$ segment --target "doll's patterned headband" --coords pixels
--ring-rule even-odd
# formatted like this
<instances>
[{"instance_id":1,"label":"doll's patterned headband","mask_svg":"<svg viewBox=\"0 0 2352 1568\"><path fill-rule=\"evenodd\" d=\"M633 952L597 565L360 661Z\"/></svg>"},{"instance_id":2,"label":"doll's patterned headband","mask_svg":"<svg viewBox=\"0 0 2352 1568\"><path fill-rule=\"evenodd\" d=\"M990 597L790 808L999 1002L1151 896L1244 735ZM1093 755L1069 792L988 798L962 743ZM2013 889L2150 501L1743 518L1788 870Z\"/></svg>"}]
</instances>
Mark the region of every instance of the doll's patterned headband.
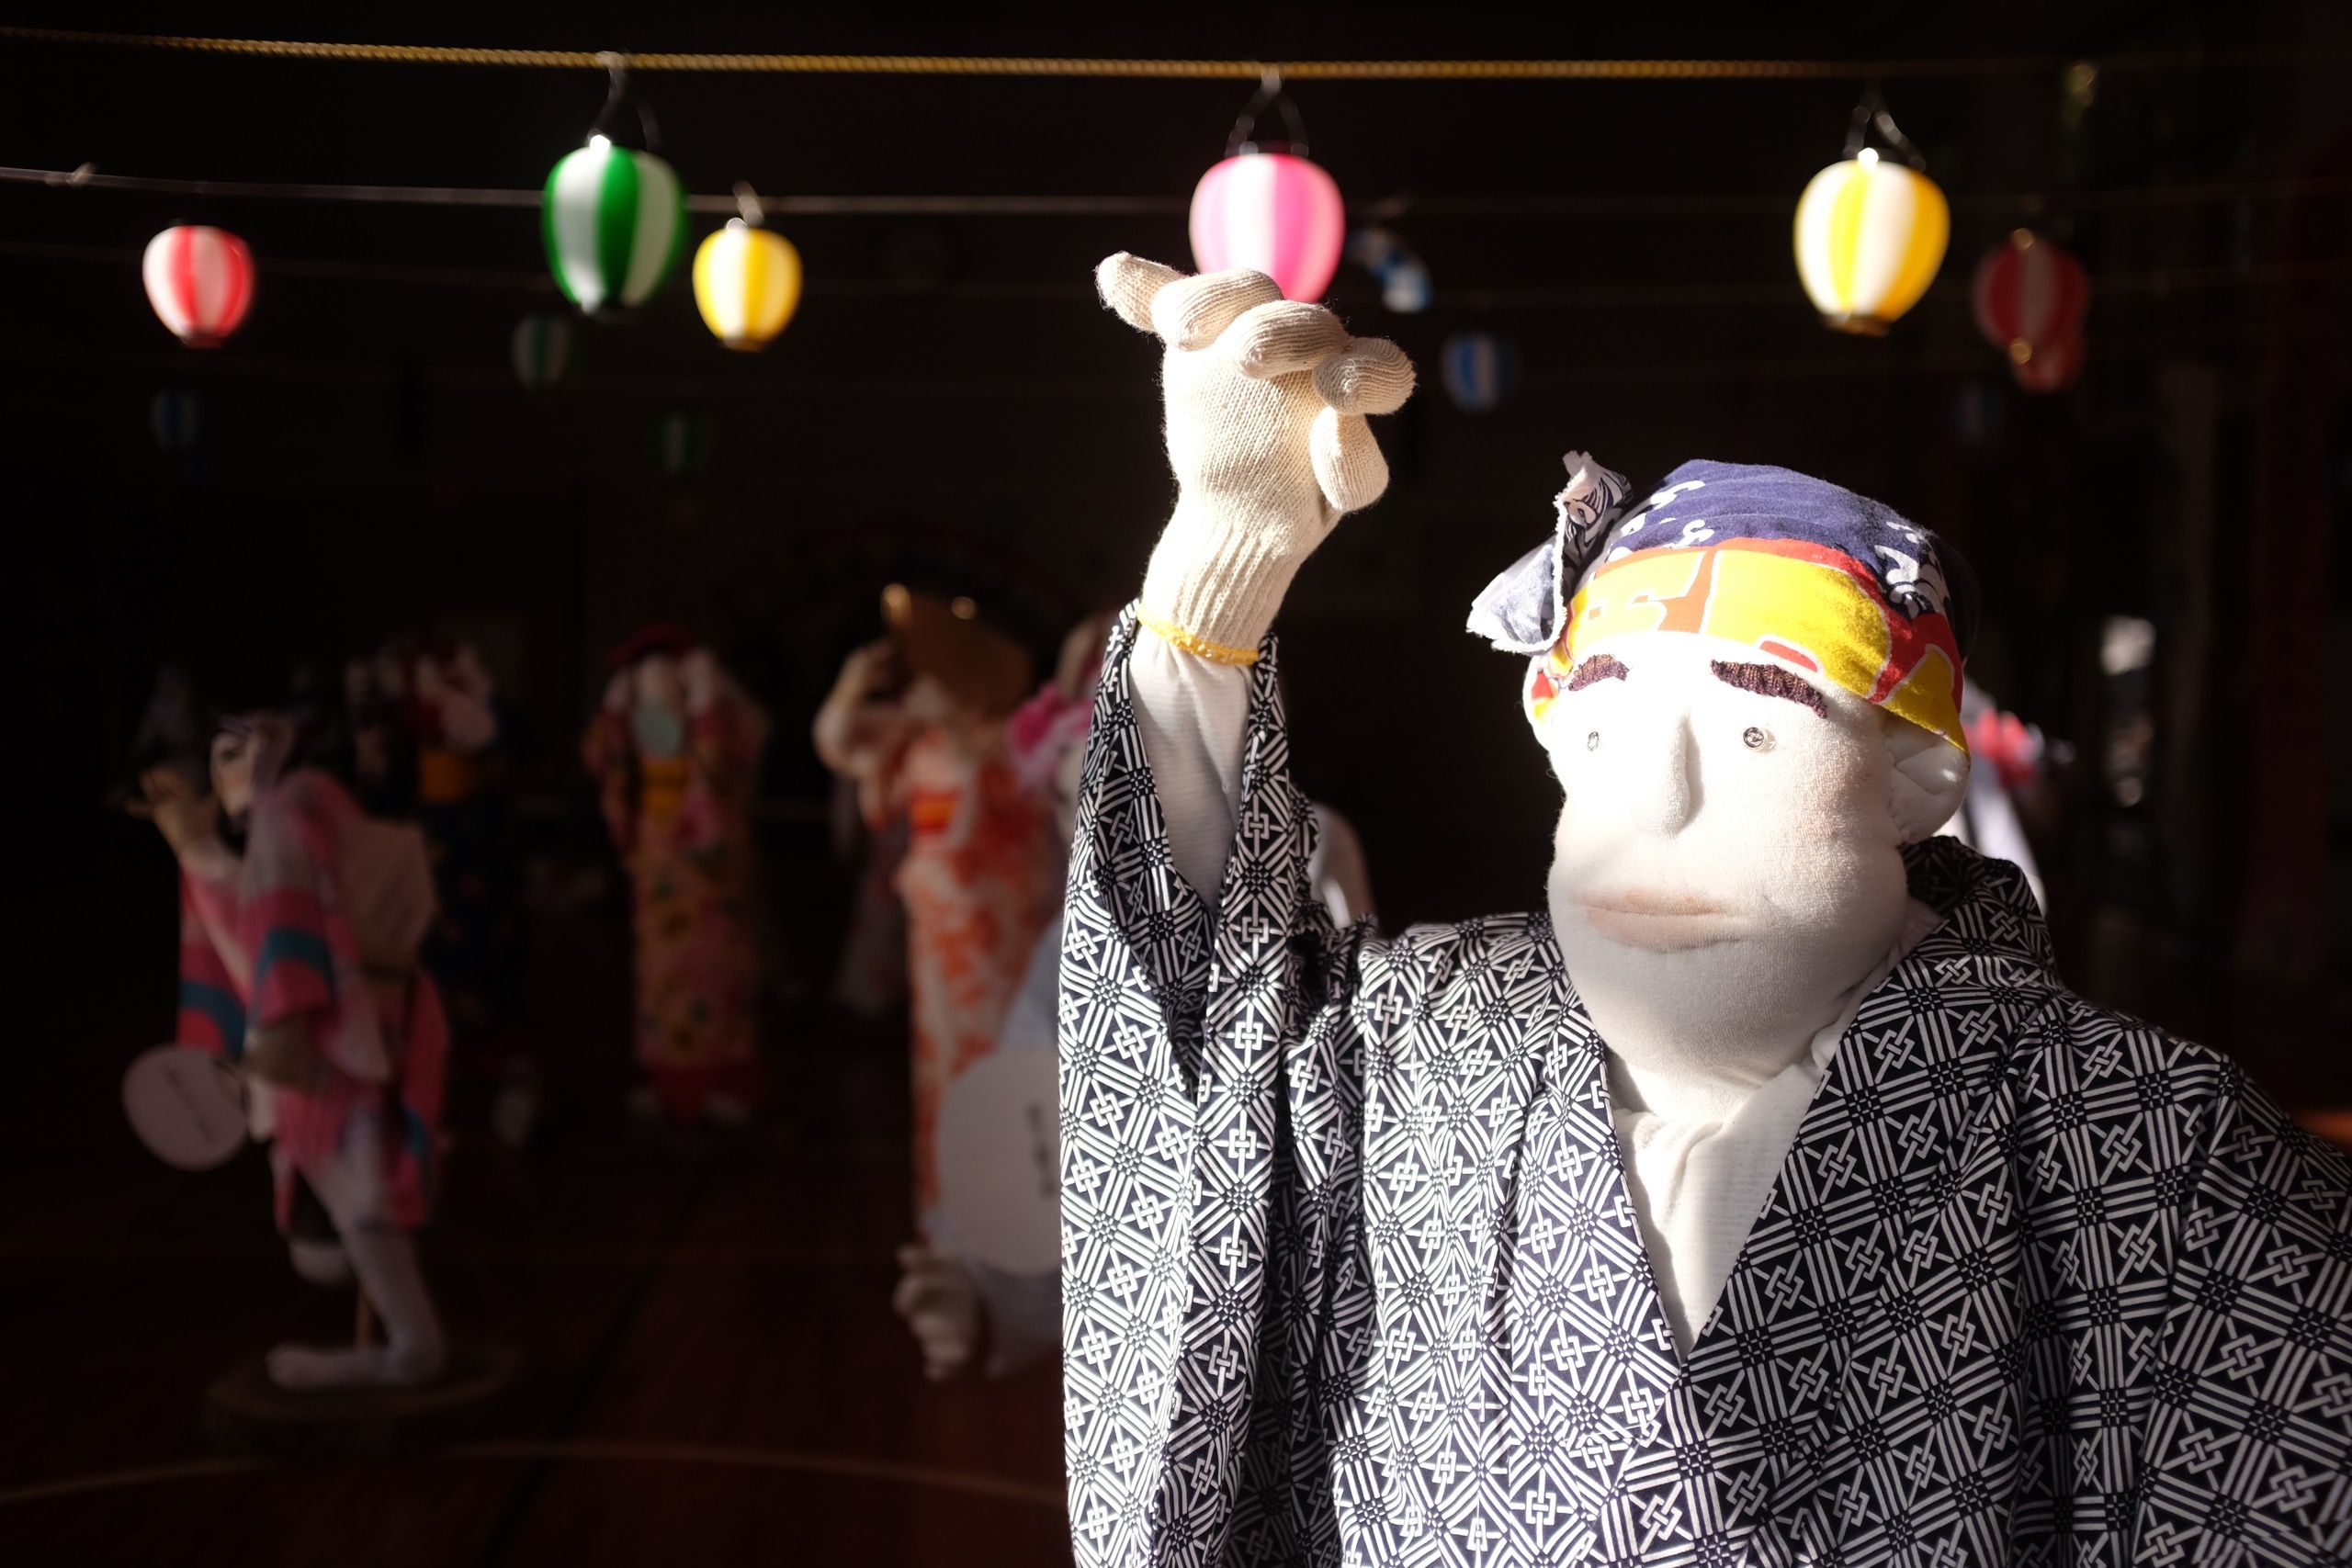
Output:
<instances>
[{"instance_id":1,"label":"doll's patterned headband","mask_svg":"<svg viewBox=\"0 0 2352 1568\"><path fill-rule=\"evenodd\" d=\"M1958 711L1965 648L1973 628L1973 583L1956 554L1888 508L1831 484L1780 468L1697 460L1680 465L1640 507L1626 512L1624 477L1572 452L1554 536L1498 576L1475 602L1468 626L1501 649L1544 658L1527 694L1539 721L1579 659L1610 638L1635 632L1679 631L1716 636L1749 646L1777 662L1849 691L1967 750Z\"/></svg>"}]
</instances>

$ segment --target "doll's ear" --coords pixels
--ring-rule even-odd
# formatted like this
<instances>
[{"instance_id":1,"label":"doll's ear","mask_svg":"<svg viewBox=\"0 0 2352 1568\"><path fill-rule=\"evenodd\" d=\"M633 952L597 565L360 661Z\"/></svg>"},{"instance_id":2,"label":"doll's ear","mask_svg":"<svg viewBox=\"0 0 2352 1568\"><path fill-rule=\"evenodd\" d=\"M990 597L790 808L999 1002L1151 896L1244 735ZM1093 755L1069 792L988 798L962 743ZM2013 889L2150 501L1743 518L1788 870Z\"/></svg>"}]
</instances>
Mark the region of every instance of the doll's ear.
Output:
<instances>
[{"instance_id":1,"label":"doll's ear","mask_svg":"<svg viewBox=\"0 0 2352 1568\"><path fill-rule=\"evenodd\" d=\"M1891 714L1882 714L1892 763L1892 806L1894 819L1905 844L1920 842L1936 833L1959 809L1966 791L1972 761L1967 752L1922 727Z\"/></svg>"}]
</instances>

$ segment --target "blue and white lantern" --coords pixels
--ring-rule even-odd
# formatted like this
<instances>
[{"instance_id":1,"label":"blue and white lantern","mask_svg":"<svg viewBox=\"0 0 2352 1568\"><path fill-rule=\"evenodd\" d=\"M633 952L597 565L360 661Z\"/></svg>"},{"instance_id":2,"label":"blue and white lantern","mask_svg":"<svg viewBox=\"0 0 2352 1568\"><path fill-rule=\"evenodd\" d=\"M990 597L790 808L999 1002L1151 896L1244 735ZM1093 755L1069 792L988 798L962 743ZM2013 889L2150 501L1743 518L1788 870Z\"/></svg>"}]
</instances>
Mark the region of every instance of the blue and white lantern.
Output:
<instances>
[{"instance_id":1,"label":"blue and white lantern","mask_svg":"<svg viewBox=\"0 0 2352 1568\"><path fill-rule=\"evenodd\" d=\"M197 394L185 389L169 389L156 392L150 402L150 430L160 451L181 456L194 449L202 428L202 404Z\"/></svg>"},{"instance_id":2,"label":"blue and white lantern","mask_svg":"<svg viewBox=\"0 0 2352 1568\"><path fill-rule=\"evenodd\" d=\"M1390 310L1401 313L1417 313L1425 310L1431 299L1431 285L1426 266L1393 231L1375 225L1357 230L1349 237L1346 253L1348 260L1372 273L1381 287L1383 302Z\"/></svg>"},{"instance_id":3,"label":"blue and white lantern","mask_svg":"<svg viewBox=\"0 0 2352 1568\"><path fill-rule=\"evenodd\" d=\"M1963 446L1977 450L1992 446L2001 437L2004 410L2001 389L1983 378L1973 378L1960 384L1954 392L1951 409L1951 431Z\"/></svg>"},{"instance_id":4,"label":"blue and white lantern","mask_svg":"<svg viewBox=\"0 0 2352 1568\"><path fill-rule=\"evenodd\" d=\"M1489 412L1511 398L1519 381L1519 355L1516 344L1482 331L1464 331L1449 335L1441 349L1442 375L1448 394L1458 407L1472 413Z\"/></svg>"}]
</instances>

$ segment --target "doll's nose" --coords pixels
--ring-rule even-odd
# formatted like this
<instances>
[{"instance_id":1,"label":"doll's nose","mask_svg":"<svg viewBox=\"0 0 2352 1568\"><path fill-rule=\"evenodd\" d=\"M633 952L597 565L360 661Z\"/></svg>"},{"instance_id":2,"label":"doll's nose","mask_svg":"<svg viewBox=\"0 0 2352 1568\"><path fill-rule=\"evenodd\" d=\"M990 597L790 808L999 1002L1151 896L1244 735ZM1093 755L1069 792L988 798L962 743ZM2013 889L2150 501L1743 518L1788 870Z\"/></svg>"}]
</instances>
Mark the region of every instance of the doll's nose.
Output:
<instances>
[{"instance_id":1,"label":"doll's nose","mask_svg":"<svg viewBox=\"0 0 2352 1568\"><path fill-rule=\"evenodd\" d=\"M1667 835L1679 834L1694 818L1701 805L1700 773L1696 737L1688 714L1670 715L1645 738L1646 781L1636 799L1636 809L1645 827Z\"/></svg>"}]
</instances>

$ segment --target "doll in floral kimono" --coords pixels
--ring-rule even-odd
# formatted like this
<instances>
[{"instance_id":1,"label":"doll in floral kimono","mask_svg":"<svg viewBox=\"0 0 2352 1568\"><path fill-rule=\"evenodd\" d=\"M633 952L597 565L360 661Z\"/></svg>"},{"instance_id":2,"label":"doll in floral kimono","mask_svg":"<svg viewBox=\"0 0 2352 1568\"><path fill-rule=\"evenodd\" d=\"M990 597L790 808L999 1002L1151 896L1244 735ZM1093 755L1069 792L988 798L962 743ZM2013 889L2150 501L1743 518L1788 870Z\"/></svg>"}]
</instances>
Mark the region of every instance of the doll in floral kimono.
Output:
<instances>
[{"instance_id":1,"label":"doll in floral kimono","mask_svg":"<svg viewBox=\"0 0 2352 1568\"><path fill-rule=\"evenodd\" d=\"M927 1376L942 1382L976 1371L1000 1378L1053 1356L1059 1348L1062 1303L1057 1269L1015 1270L985 1261L949 1224L942 1224L929 1239L899 1249L900 1276L892 1303L920 1346ZM1075 830L1087 735L1112 615L1091 616L1067 636L1055 674L1013 715L1008 726L1009 750L1015 773L1026 788L1051 804L1057 844L1068 844ZM1050 1063L1056 1042L1063 920L1058 905L1035 947L999 1033L994 1054L1038 1052ZM1372 905L1367 869L1353 829L1337 811L1318 803L1313 808L1318 834L1307 874L1317 897L1342 921L1370 916ZM1034 1130L1024 1114L987 1123L991 1158L1013 1164L1035 1158Z\"/></svg>"},{"instance_id":2,"label":"doll in floral kimono","mask_svg":"<svg viewBox=\"0 0 2352 1568\"><path fill-rule=\"evenodd\" d=\"M814 724L815 747L829 767L855 784L867 821L878 830L903 819L910 836L896 880L908 917L915 1206L919 1224L929 1230L937 1203L934 1134L939 1104L948 1084L967 1064L991 1050L1032 952L1057 901L1059 861L1046 801L1022 783L1012 766L1006 723L1030 685L1029 660L1013 641L981 623L970 600L942 601L893 585L883 604L892 636L852 654Z\"/></svg>"},{"instance_id":3,"label":"doll in floral kimono","mask_svg":"<svg viewBox=\"0 0 2352 1568\"><path fill-rule=\"evenodd\" d=\"M1885 505L1786 468L1693 458L1640 486L1572 452L1549 532L1472 604L1470 629L1508 655L1529 732L1565 794L1549 855L1513 867L1532 908L1390 934L1327 908L1306 875L1316 827L1292 777L1272 624L1294 575L1345 515L1379 499L1388 473L1366 418L1398 408L1413 385L1404 355L1248 270L1193 276L1123 254L1097 273L1106 304L1157 341L1177 500L1102 671L1068 878L1059 1014L1066 1449L1075 1554L1088 1567L1255 1562L1961 1565L2342 1564L2352 1550L2352 1171L2221 1055L2072 994L2022 874L1937 831L1963 801L1971 760L1960 705L1976 596L1956 552ZM1464 756L1469 770L1538 762Z\"/></svg>"},{"instance_id":4,"label":"doll in floral kimono","mask_svg":"<svg viewBox=\"0 0 2352 1568\"><path fill-rule=\"evenodd\" d=\"M318 1283L357 1283L386 1334L382 1344L333 1348L282 1345L266 1359L269 1378L289 1390L416 1384L436 1378L445 1364L445 1341L411 1238L433 1208L447 1034L437 992L418 954L434 910L430 875L415 829L365 818L345 788L322 768L300 765L296 722L278 712L224 716L210 743L209 794L177 768L153 767L141 776L140 811L155 821L178 860L183 883L179 1043L219 1053L239 1070L251 1132L269 1143L277 1222L300 1274Z\"/></svg>"},{"instance_id":5,"label":"doll in floral kimono","mask_svg":"<svg viewBox=\"0 0 2352 1568\"><path fill-rule=\"evenodd\" d=\"M758 1046L755 847L750 818L768 717L705 647L676 628L655 626L618 649L603 705L582 738L582 757L631 884L635 968L635 1050L649 1082L633 1101L639 1111L687 1124L739 1125L748 1121L763 1094Z\"/></svg>"}]
</instances>

